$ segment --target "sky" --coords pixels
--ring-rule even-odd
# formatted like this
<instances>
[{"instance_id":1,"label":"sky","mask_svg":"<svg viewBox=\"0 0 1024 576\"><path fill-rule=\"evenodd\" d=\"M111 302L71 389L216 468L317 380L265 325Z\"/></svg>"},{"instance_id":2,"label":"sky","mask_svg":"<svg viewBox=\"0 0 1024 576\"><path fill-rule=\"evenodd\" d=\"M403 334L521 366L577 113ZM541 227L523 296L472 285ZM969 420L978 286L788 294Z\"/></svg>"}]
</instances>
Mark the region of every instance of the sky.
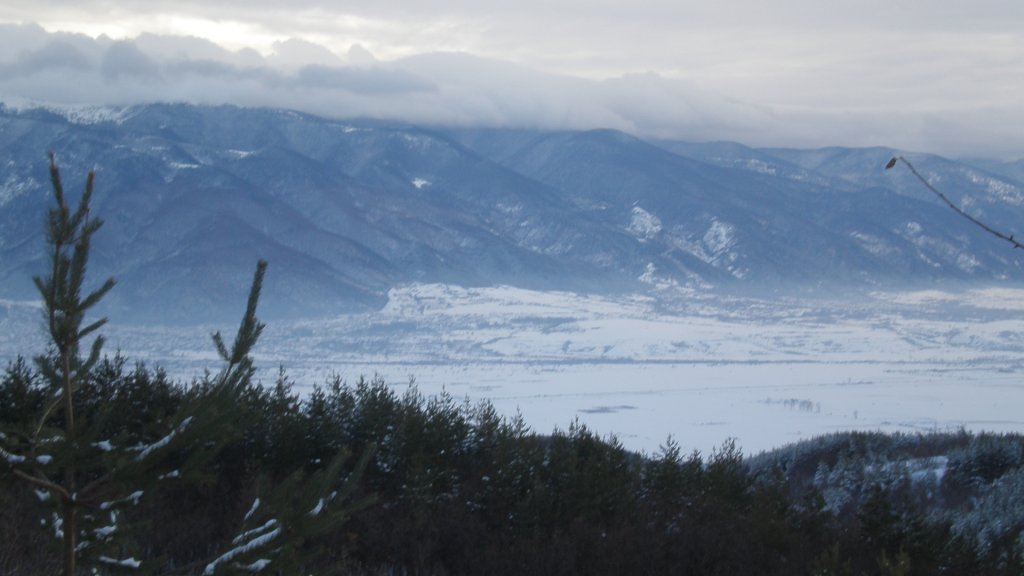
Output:
<instances>
[{"instance_id":1,"label":"sky","mask_svg":"<svg viewBox=\"0 0 1024 576\"><path fill-rule=\"evenodd\" d=\"M774 0L727 0L696 2L689 0L520 0L514 3L489 0L377 0L373 1L269 0L6 0L0 7L0 99L8 103L43 102L63 104L122 105L159 101L287 107L332 117L378 117L428 124L501 126L549 129L617 128L644 137L696 141L731 140L754 146L889 146L956 157L1024 158L1024 3L1017 0Z\"/></svg>"}]
</instances>

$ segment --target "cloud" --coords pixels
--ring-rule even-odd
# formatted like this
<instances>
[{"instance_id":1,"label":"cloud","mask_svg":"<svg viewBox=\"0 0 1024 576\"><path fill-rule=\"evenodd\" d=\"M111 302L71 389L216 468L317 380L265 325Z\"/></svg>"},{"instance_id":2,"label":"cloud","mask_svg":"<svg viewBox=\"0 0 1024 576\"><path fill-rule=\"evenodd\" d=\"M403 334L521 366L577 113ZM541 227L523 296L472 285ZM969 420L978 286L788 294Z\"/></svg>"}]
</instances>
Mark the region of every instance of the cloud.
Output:
<instances>
[{"instance_id":1,"label":"cloud","mask_svg":"<svg viewBox=\"0 0 1024 576\"><path fill-rule=\"evenodd\" d=\"M299 85L315 89L338 89L361 94L408 93L435 90L434 84L402 69L309 65L299 69L294 78Z\"/></svg>"},{"instance_id":2,"label":"cloud","mask_svg":"<svg viewBox=\"0 0 1024 576\"><path fill-rule=\"evenodd\" d=\"M376 58L372 53L360 44L353 44L350 48L347 54L347 61L354 66L368 66L376 63Z\"/></svg>"},{"instance_id":3,"label":"cloud","mask_svg":"<svg viewBox=\"0 0 1024 576\"><path fill-rule=\"evenodd\" d=\"M47 32L38 27L0 25L0 48L21 47L0 55L0 99L120 105L162 101L285 107L332 117L374 117L426 124L553 129L617 128L642 136L696 141L733 140L755 146L883 145L957 155L1020 156L1024 137L1014 129L1024 118L1017 102L1024 64L1017 58L1006 58L974 70L972 50L991 57L999 46L1016 46L1020 38L989 39L995 44L957 48L941 33L918 35L898 62L881 49L844 64L840 49L826 45L812 58L761 76L738 65L728 93L706 88L707 81L652 72L622 74L601 80L540 71L531 67L465 53L436 52L383 61L357 42L340 52L304 39L278 40L265 56L250 49L229 50L201 37L147 34L126 40ZM887 45L899 36L877 31L864 38L833 37L835 43ZM965 80L950 88L930 60L936 55ZM728 50L753 49L759 37L755 36ZM757 98L738 97L756 90Z\"/></svg>"},{"instance_id":4,"label":"cloud","mask_svg":"<svg viewBox=\"0 0 1024 576\"><path fill-rule=\"evenodd\" d=\"M301 39L291 38L284 41L275 42L272 46L273 52L268 59L270 64L282 68L296 68L308 65L316 65L322 67L340 66L343 62L339 57L326 47Z\"/></svg>"},{"instance_id":5,"label":"cloud","mask_svg":"<svg viewBox=\"0 0 1024 576\"><path fill-rule=\"evenodd\" d=\"M16 60L5 67L4 73L14 76L29 76L51 70L68 69L90 69L95 67L94 59L68 42L58 39L34 50L22 52Z\"/></svg>"},{"instance_id":6,"label":"cloud","mask_svg":"<svg viewBox=\"0 0 1024 576\"><path fill-rule=\"evenodd\" d=\"M193 36L178 36L148 33L144 33L133 39L133 43L143 52L147 54L159 55L165 60L222 62L228 64L239 66L260 66L265 64L264 58L257 52L251 49L247 50L231 51L207 39Z\"/></svg>"},{"instance_id":7,"label":"cloud","mask_svg":"<svg viewBox=\"0 0 1024 576\"><path fill-rule=\"evenodd\" d=\"M7 60L20 54L37 50L53 40L53 36L48 33L40 26L36 24L19 25L6 23L8 24L0 24L0 60Z\"/></svg>"},{"instance_id":8,"label":"cloud","mask_svg":"<svg viewBox=\"0 0 1024 576\"><path fill-rule=\"evenodd\" d=\"M102 60L100 68L103 76L106 80L116 82L124 78L133 78L146 81L159 78L158 64L150 58L133 42L125 42L113 43L107 50Z\"/></svg>"}]
</instances>

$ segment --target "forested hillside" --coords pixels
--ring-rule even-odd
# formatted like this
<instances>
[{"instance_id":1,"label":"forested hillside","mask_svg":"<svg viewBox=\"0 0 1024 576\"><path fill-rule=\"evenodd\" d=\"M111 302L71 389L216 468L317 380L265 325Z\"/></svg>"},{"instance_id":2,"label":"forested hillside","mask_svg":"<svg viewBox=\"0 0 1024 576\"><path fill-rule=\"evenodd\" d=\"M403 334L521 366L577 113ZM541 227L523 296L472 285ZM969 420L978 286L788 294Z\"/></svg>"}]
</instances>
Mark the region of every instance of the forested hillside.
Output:
<instances>
[{"instance_id":1,"label":"forested hillside","mask_svg":"<svg viewBox=\"0 0 1024 576\"><path fill-rule=\"evenodd\" d=\"M165 480L127 511L125 547L134 550L155 573L197 573L230 543L261 485L283 482L297 470L321 470L340 449L371 456L351 498L373 500L341 527L305 542L303 572L454 574L788 574L1020 574L1023 512L1020 508L1024 458L1024 439L1018 436L838 434L747 459L730 443L711 454L681 454L670 439L659 454L637 455L573 422L555 435L537 435L516 419L500 418L488 404L469 405L451 397L423 398L413 386L393 386L377 379L346 383L336 378L300 400L283 371L273 383L249 383L237 408L238 432L199 478ZM104 411L111 435L126 431L131 441L152 442L194 391L211 382L171 383L159 372L115 356L101 361L81 388L79 414L87 420ZM44 505L29 488L5 473L0 508L0 571L12 574L53 572L57 560L53 530L39 524ZM6 429L25 424L47 398L47 389L25 362L9 365L0 384L0 418ZM351 458L343 475L351 474L358 461Z\"/></svg>"}]
</instances>

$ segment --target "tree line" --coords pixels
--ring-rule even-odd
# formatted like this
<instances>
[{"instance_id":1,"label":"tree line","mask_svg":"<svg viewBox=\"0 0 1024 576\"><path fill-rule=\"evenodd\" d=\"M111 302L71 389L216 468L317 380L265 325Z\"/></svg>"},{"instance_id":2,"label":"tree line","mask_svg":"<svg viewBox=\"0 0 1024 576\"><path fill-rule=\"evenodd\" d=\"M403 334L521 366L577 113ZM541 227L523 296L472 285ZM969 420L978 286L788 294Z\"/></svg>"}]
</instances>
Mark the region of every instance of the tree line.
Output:
<instances>
[{"instance_id":1,"label":"tree line","mask_svg":"<svg viewBox=\"0 0 1024 576\"><path fill-rule=\"evenodd\" d=\"M248 381L232 409L232 432L214 457L176 478L157 481L124 511L118 546L153 574L248 573L259 558L227 563L207 573L209 563L236 547L242 521L262 494L259 506L307 516L326 492L316 477L352 480L345 520L292 540L288 567L268 563L267 573L358 574L729 574L1020 574L1020 526L979 545L983 534L957 529L970 516L935 518L925 494L892 475L863 478L868 450L898 456L906 438L861 434L837 435L751 460L730 443L707 455L685 454L669 439L657 455L638 455L576 423L546 436L532 432L518 417L502 417L489 403L470 404L447 395L423 397L413 385L402 391L378 378L347 383L336 377L301 397L282 370L272 385ZM161 372L116 355L99 360L78 393L81 419L103 419L102 432L132 445L164 437L176 414L215 384L213 376L185 384L174 382ZM52 573L60 570L59 542L47 520L48 507L30 486L7 473L0 498L0 574ZM968 485L1018 477L1020 438L950 435L919 438L916 443L963 447L949 471L951 500ZM0 417L6 429L25 426L48 399L47 382L21 359L9 365L0 384ZM837 509L826 500L827 490L851 485L858 493ZM177 454L163 475L172 474L188 455ZM822 471L847 470L824 483ZM338 461L339 452L366 456ZM101 573L125 569L100 564Z\"/></svg>"}]
</instances>

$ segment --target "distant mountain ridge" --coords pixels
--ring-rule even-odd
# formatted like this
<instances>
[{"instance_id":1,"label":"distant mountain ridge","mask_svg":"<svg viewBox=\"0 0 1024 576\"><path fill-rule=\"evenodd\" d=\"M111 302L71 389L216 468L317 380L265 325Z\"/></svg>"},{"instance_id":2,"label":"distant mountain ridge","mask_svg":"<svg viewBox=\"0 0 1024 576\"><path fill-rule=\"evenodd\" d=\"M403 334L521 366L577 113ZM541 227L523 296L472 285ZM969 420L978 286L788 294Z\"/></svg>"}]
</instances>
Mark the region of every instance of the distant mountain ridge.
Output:
<instances>
[{"instance_id":1,"label":"distant mountain ridge","mask_svg":"<svg viewBox=\"0 0 1024 576\"><path fill-rule=\"evenodd\" d=\"M905 172L881 170L892 149L766 150L729 143L646 142L617 131L544 132L504 129L443 129L377 121L338 121L282 110L157 104L116 109L84 108L0 108L0 298L33 298L30 276L43 272L42 217L51 200L45 165L45 150L56 150L69 189L77 190L88 168L98 168L94 210L108 222L97 238L91 275L118 277L119 285L110 296L110 314L182 322L238 315L256 258L272 262L263 301L270 316L311 316L380 306L391 286L416 281L604 292L635 291L650 285L765 287L815 285L870 286L932 282L1019 281L1023 275L1017 255L938 204ZM914 163L960 205L1012 233L1024 219L1024 185L1014 179L1014 165L961 162L918 154Z\"/></svg>"}]
</instances>

